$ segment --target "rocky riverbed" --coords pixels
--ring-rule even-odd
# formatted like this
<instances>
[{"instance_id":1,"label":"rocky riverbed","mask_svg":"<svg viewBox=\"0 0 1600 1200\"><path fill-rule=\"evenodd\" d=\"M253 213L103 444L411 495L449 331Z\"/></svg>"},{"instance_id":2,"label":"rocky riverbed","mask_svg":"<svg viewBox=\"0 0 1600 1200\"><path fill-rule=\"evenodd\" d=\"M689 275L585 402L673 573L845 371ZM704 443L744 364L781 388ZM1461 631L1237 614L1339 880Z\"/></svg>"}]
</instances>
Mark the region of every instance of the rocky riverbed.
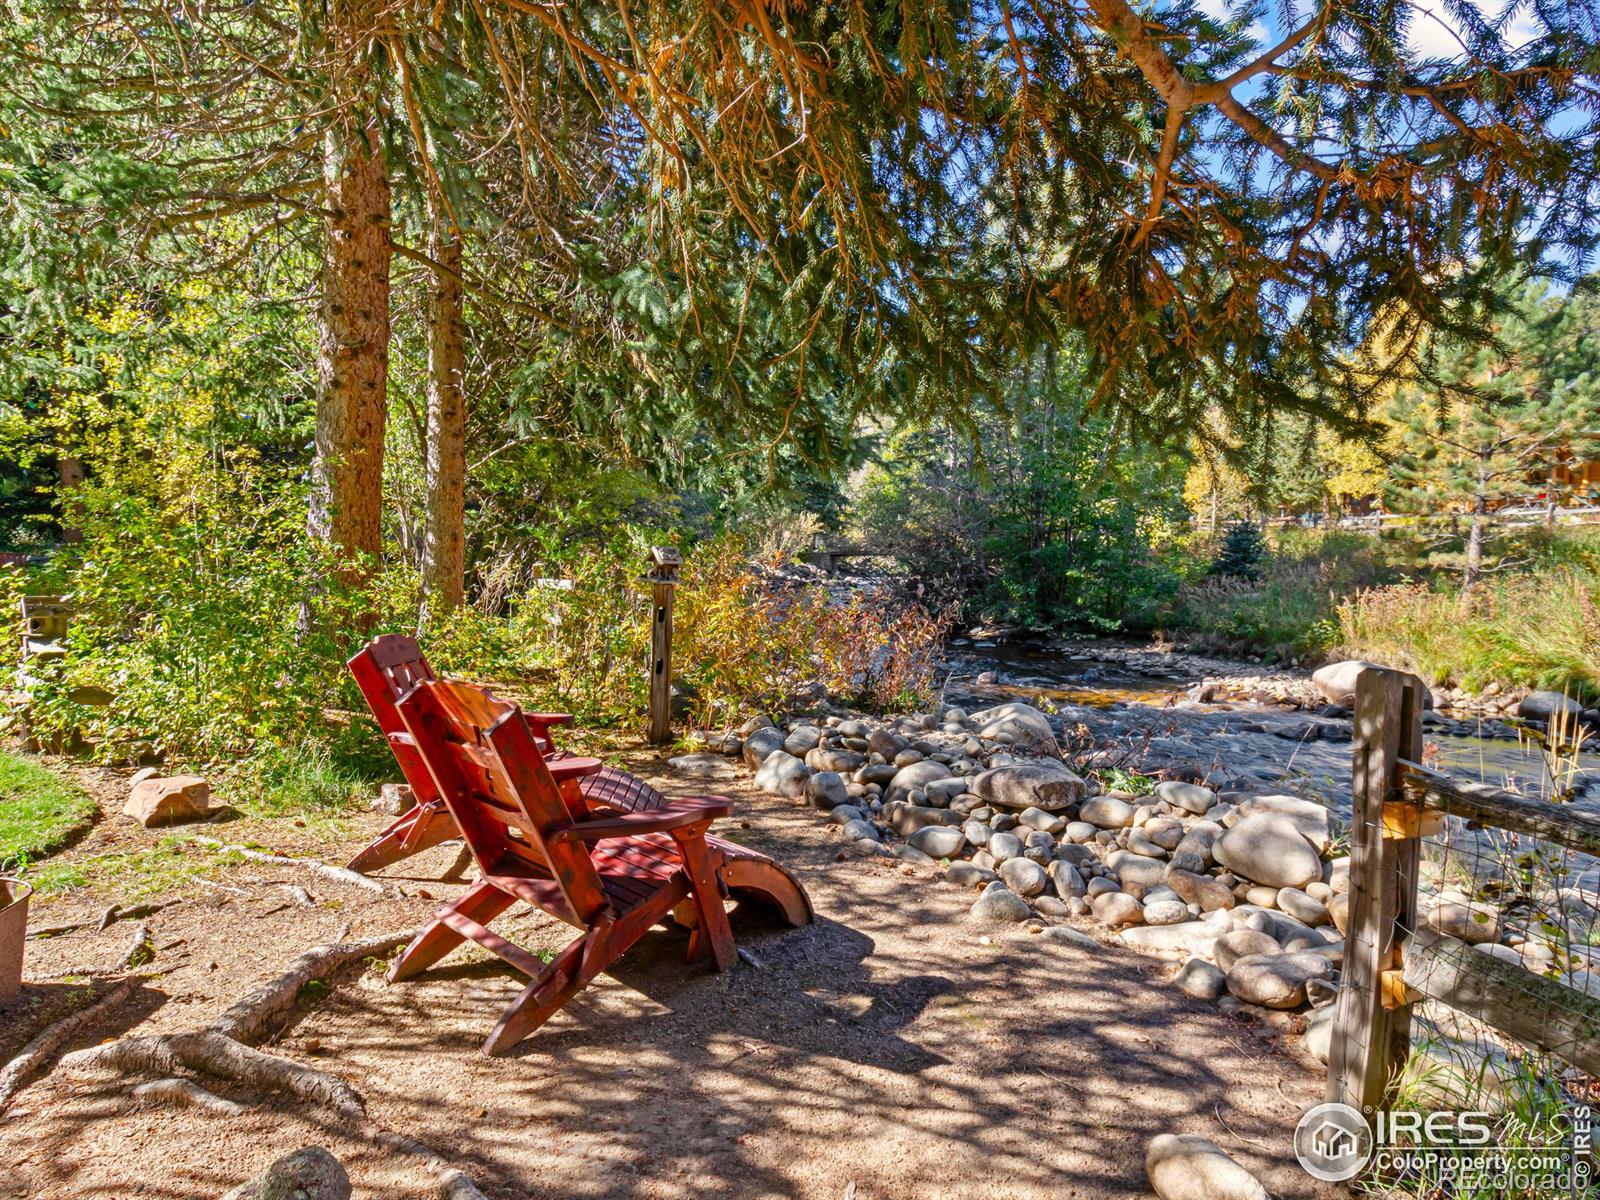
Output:
<instances>
[{"instance_id":1,"label":"rocky riverbed","mask_svg":"<svg viewBox=\"0 0 1600 1200\"><path fill-rule=\"evenodd\" d=\"M947 689L946 698L985 695L1002 701L975 708L946 702L932 712L880 718L829 710L776 723L762 715L673 766L715 776L733 756L769 794L809 806L839 833L841 855L896 858L911 875L931 875L972 893L971 916L999 928L1023 923L1043 936L1093 944L1089 929L1180 965L1174 983L1189 995L1269 1014L1310 1010L1309 1021L1295 1021L1312 1053L1325 1061L1343 959L1349 888L1346 828L1350 727L1303 679L1200 680L1201 693L1078 703L1034 685L980 674ZM1550 866L1518 910L1487 901L1479 880L1448 862L1424 863L1422 923L1436 932L1600 996L1600 866L1569 857ZM1490 1033L1455 1022L1441 1041L1465 1069L1505 1059ZM1032 694L1039 704L1002 698L1008 691ZM1118 658L1121 673L1138 659Z\"/></svg>"},{"instance_id":2,"label":"rocky riverbed","mask_svg":"<svg viewBox=\"0 0 1600 1200\"><path fill-rule=\"evenodd\" d=\"M1352 730L1349 694L1357 664L1333 664L1318 670L1278 669L1159 647L1108 643L1022 643L973 636L953 640L945 699L973 711L1009 700L1023 701L1049 714L1067 743L1094 746L1100 765L1127 764L1142 771L1200 780L1220 789L1285 788L1324 799L1339 812L1348 813ZM1518 722L1542 722L1554 708L1568 708L1574 721L1600 731L1600 711L1587 710L1557 694L1504 692L1496 688L1480 695L1436 689L1423 723L1431 764L1468 778L1538 795L1546 791L1545 763L1537 748L1519 732ZM1573 797L1580 806L1600 813L1600 754L1580 754Z\"/></svg>"}]
</instances>

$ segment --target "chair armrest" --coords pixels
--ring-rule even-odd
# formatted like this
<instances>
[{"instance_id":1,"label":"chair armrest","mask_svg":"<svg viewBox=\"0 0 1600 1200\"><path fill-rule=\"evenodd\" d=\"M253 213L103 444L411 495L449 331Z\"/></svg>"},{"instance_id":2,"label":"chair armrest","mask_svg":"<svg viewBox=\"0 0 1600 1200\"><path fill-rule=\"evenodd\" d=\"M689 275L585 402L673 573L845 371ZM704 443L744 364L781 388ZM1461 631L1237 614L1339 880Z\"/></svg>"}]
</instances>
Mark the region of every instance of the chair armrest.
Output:
<instances>
[{"instance_id":1,"label":"chair armrest","mask_svg":"<svg viewBox=\"0 0 1600 1200\"><path fill-rule=\"evenodd\" d=\"M708 824L731 813L728 801L711 798L694 798L674 801L665 808L631 813L618 813L581 822L560 824L546 834L545 841L560 843L579 841L586 842L646 833L665 832L699 824Z\"/></svg>"},{"instance_id":2,"label":"chair armrest","mask_svg":"<svg viewBox=\"0 0 1600 1200\"><path fill-rule=\"evenodd\" d=\"M524 717L536 733L552 725L567 725L573 723L574 719L573 714L563 713L525 713Z\"/></svg>"},{"instance_id":3,"label":"chair armrest","mask_svg":"<svg viewBox=\"0 0 1600 1200\"><path fill-rule=\"evenodd\" d=\"M603 766L599 759L574 756L564 756L553 761L547 760L546 766L553 778L559 783L569 780L578 779L597 774Z\"/></svg>"}]
</instances>

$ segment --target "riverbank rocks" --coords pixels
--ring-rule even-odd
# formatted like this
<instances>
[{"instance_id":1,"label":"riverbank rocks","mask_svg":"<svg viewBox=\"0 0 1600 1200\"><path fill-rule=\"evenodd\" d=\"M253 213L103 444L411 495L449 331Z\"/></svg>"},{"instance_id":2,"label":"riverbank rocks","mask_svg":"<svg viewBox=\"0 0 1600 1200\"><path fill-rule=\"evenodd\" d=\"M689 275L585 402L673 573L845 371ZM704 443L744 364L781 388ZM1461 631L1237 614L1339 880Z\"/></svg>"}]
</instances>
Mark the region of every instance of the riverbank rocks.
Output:
<instances>
[{"instance_id":1,"label":"riverbank rocks","mask_svg":"<svg viewBox=\"0 0 1600 1200\"><path fill-rule=\"evenodd\" d=\"M1354 702L1357 677L1364 669L1379 667L1375 664L1362 660L1347 660L1325 665L1312 673L1311 683L1327 702L1334 705L1349 706Z\"/></svg>"},{"instance_id":2,"label":"riverbank rocks","mask_svg":"<svg viewBox=\"0 0 1600 1200\"><path fill-rule=\"evenodd\" d=\"M1196 815L1203 815L1216 803L1217 797L1215 792L1201 785L1169 780L1158 784L1154 792L1160 799L1175 807Z\"/></svg>"},{"instance_id":3,"label":"riverbank rocks","mask_svg":"<svg viewBox=\"0 0 1600 1200\"><path fill-rule=\"evenodd\" d=\"M741 753L746 764L754 769L759 769L769 755L782 749L785 740L784 733L768 725L756 729L745 735Z\"/></svg>"},{"instance_id":4,"label":"riverbank rocks","mask_svg":"<svg viewBox=\"0 0 1600 1200\"><path fill-rule=\"evenodd\" d=\"M782 750L776 750L765 759L756 773L754 784L768 793L797 800L804 796L807 781L812 773L801 760Z\"/></svg>"},{"instance_id":5,"label":"riverbank rocks","mask_svg":"<svg viewBox=\"0 0 1600 1200\"><path fill-rule=\"evenodd\" d=\"M1057 747L1054 731L1044 713L1030 705L1018 702L1011 702L973 713L969 721L978 728L979 737L1001 740L1026 748L1042 750L1053 750Z\"/></svg>"},{"instance_id":6,"label":"riverbank rocks","mask_svg":"<svg viewBox=\"0 0 1600 1200\"><path fill-rule=\"evenodd\" d=\"M966 839L961 829L944 826L927 826L913 832L906 840L909 845L934 859L950 859L960 854L966 843Z\"/></svg>"},{"instance_id":7,"label":"riverbank rocks","mask_svg":"<svg viewBox=\"0 0 1600 1200\"><path fill-rule=\"evenodd\" d=\"M1170 865L1163 875L1163 882L1186 903L1198 905L1205 913L1234 908L1237 899L1227 886L1206 875L1188 871Z\"/></svg>"},{"instance_id":8,"label":"riverbank rocks","mask_svg":"<svg viewBox=\"0 0 1600 1200\"><path fill-rule=\"evenodd\" d=\"M1096 919L1113 928L1143 923L1143 907L1137 899L1128 893L1117 891L1095 896L1090 905Z\"/></svg>"},{"instance_id":9,"label":"riverbank rocks","mask_svg":"<svg viewBox=\"0 0 1600 1200\"><path fill-rule=\"evenodd\" d=\"M1100 829L1120 829L1133 825L1134 806L1122 798L1106 795L1097 796L1083 802L1079 815L1080 819Z\"/></svg>"},{"instance_id":10,"label":"riverbank rocks","mask_svg":"<svg viewBox=\"0 0 1600 1200\"><path fill-rule=\"evenodd\" d=\"M813 725L803 724L795 727L784 741L782 748L789 754L801 758L821 742L823 735L822 730Z\"/></svg>"},{"instance_id":11,"label":"riverbank rocks","mask_svg":"<svg viewBox=\"0 0 1600 1200\"><path fill-rule=\"evenodd\" d=\"M1162 1134L1151 1140L1146 1149L1145 1169L1152 1188L1162 1200L1268 1200L1268 1193L1260 1182L1212 1141L1201 1136Z\"/></svg>"},{"instance_id":12,"label":"riverbank rocks","mask_svg":"<svg viewBox=\"0 0 1600 1200\"><path fill-rule=\"evenodd\" d=\"M1329 923L1329 915L1326 906L1320 901L1300 889L1289 887L1279 889L1275 899L1278 908L1288 915L1309 926L1319 926Z\"/></svg>"},{"instance_id":13,"label":"riverbank rocks","mask_svg":"<svg viewBox=\"0 0 1600 1200\"><path fill-rule=\"evenodd\" d=\"M1220 969L1197 956L1187 960L1172 981L1187 995L1199 1000L1215 1001L1227 992L1226 976Z\"/></svg>"},{"instance_id":14,"label":"riverbank rocks","mask_svg":"<svg viewBox=\"0 0 1600 1200\"><path fill-rule=\"evenodd\" d=\"M1536 691L1523 698L1517 705L1516 714L1525 720L1547 723L1559 713L1570 721L1582 716L1583 708L1581 703L1562 693L1551 691Z\"/></svg>"},{"instance_id":15,"label":"riverbank rocks","mask_svg":"<svg viewBox=\"0 0 1600 1200\"><path fill-rule=\"evenodd\" d=\"M1260 813L1245 818L1222 835L1212 847L1216 861L1245 878L1267 886L1301 888L1322 876L1322 862L1319 854L1290 818L1280 813Z\"/></svg>"},{"instance_id":16,"label":"riverbank rocks","mask_svg":"<svg viewBox=\"0 0 1600 1200\"><path fill-rule=\"evenodd\" d=\"M122 810L123 814L147 828L206 819L210 814L211 786L205 778L192 775L147 778L134 785Z\"/></svg>"},{"instance_id":17,"label":"riverbank rocks","mask_svg":"<svg viewBox=\"0 0 1600 1200\"><path fill-rule=\"evenodd\" d=\"M966 780L966 790L989 804L1012 809L1038 809L1048 813L1057 812L1079 802L1088 790L1085 781L1062 762L1054 759L1040 759L988 769Z\"/></svg>"},{"instance_id":18,"label":"riverbank rocks","mask_svg":"<svg viewBox=\"0 0 1600 1200\"><path fill-rule=\"evenodd\" d=\"M1230 994L1241 1001L1275 1009L1288 1009L1300 1006L1306 1000L1306 984L1311 979L1328 979L1333 973L1333 965L1327 958L1308 952L1253 954L1239 959L1227 971L1227 984Z\"/></svg>"},{"instance_id":19,"label":"riverbank rocks","mask_svg":"<svg viewBox=\"0 0 1600 1200\"><path fill-rule=\"evenodd\" d=\"M1005 860L998 868L1000 877L1012 891L1025 898L1037 896L1044 892L1049 880L1044 867L1026 858L1018 857Z\"/></svg>"},{"instance_id":20,"label":"riverbank rocks","mask_svg":"<svg viewBox=\"0 0 1600 1200\"><path fill-rule=\"evenodd\" d=\"M1332 818L1328 809L1320 803L1288 795L1256 795L1242 801L1234 808L1234 823L1254 815L1273 814L1282 816L1291 822L1319 853L1325 852L1332 843Z\"/></svg>"},{"instance_id":21,"label":"riverbank rocks","mask_svg":"<svg viewBox=\"0 0 1600 1200\"><path fill-rule=\"evenodd\" d=\"M867 756L861 752L835 747L819 746L806 753L804 761L806 765L814 770L825 770L839 772L842 776L856 771L867 763Z\"/></svg>"},{"instance_id":22,"label":"riverbank rocks","mask_svg":"<svg viewBox=\"0 0 1600 1200\"><path fill-rule=\"evenodd\" d=\"M1227 972L1238 960L1248 957L1281 953L1282 948L1274 937L1264 932L1247 928L1240 928L1226 932L1216 939L1211 951L1211 957L1222 971Z\"/></svg>"},{"instance_id":23,"label":"riverbank rocks","mask_svg":"<svg viewBox=\"0 0 1600 1200\"><path fill-rule=\"evenodd\" d=\"M842 776L833 771L820 771L811 775L806 781L804 791L806 797L817 809L830 810L847 801L849 797L848 786Z\"/></svg>"},{"instance_id":24,"label":"riverbank rocks","mask_svg":"<svg viewBox=\"0 0 1600 1200\"><path fill-rule=\"evenodd\" d=\"M1028 919L1032 914L1027 902L1006 887L1002 882L996 881L988 885L969 911L973 917L986 924L1014 924Z\"/></svg>"},{"instance_id":25,"label":"riverbank rocks","mask_svg":"<svg viewBox=\"0 0 1600 1200\"><path fill-rule=\"evenodd\" d=\"M1424 912L1423 923L1434 931L1474 945L1480 945L1498 942L1501 936L1501 927L1495 910L1487 906L1461 903L1442 903L1429 908Z\"/></svg>"},{"instance_id":26,"label":"riverbank rocks","mask_svg":"<svg viewBox=\"0 0 1600 1200\"><path fill-rule=\"evenodd\" d=\"M927 785L936 781L950 778L951 772L946 764L924 759L904 766L895 773L885 792L885 802L904 800L913 792L924 792Z\"/></svg>"}]
</instances>

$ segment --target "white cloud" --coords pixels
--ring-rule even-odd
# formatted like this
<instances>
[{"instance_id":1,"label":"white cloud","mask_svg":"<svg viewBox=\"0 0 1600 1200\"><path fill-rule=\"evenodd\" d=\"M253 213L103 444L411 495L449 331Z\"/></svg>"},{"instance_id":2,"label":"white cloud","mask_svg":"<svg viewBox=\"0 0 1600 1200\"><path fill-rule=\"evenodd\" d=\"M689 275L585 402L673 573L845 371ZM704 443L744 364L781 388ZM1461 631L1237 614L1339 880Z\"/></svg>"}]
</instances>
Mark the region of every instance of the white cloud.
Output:
<instances>
[{"instance_id":1,"label":"white cloud","mask_svg":"<svg viewBox=\"0 0 1600 1200\"><path fill-rule=\"evenodd\" d=\"M1403 0L1414 10L1407 40L1407 49L1418 58L1452 58L1464 53L1458 25L1446 10L1442 0ZM1509 5L1515 7L1514 17L1504 33L1509 48L1519 47L1537 36L1539 31L1529 0L1506 0L1506 5L1492 6L1480 0L1471 0L1475 7L1488 18L1503 15Z\"/></svg>"}]
</instances>

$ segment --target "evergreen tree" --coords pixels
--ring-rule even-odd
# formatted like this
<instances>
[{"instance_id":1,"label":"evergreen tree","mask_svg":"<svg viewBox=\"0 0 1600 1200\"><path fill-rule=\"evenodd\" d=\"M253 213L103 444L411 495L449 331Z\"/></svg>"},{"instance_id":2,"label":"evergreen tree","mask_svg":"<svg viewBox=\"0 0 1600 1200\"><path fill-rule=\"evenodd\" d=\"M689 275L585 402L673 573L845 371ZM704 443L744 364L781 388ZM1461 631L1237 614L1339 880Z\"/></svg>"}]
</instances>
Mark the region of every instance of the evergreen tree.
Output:
<instances>
[{"instance_id":1,"label":"evergreen tree","mask_svg":"<svg viewBox=\"0 0 1600 1200\"><path fill-rule=\"evenodd\" d=\"M1466 514L1467 526L1463 587L1471 590L1484 572L1487 534L1495 508L1551 489L1551 466L1567 455L1592 456L1600 446L1600 393L1588 385L1586 374L1571 378L1551 377L1548 366L1571 360L1541 353L1544 332L1560 315L1539 284L1508 284L1506 314L1494 324L1492 345L1448 341L1438 347L1419 387L1403 397L1396 415L1403 423L1400 449L1392 465L1388 491L1399 508L1433 514Z\"/></svg>"}]
</instances>

